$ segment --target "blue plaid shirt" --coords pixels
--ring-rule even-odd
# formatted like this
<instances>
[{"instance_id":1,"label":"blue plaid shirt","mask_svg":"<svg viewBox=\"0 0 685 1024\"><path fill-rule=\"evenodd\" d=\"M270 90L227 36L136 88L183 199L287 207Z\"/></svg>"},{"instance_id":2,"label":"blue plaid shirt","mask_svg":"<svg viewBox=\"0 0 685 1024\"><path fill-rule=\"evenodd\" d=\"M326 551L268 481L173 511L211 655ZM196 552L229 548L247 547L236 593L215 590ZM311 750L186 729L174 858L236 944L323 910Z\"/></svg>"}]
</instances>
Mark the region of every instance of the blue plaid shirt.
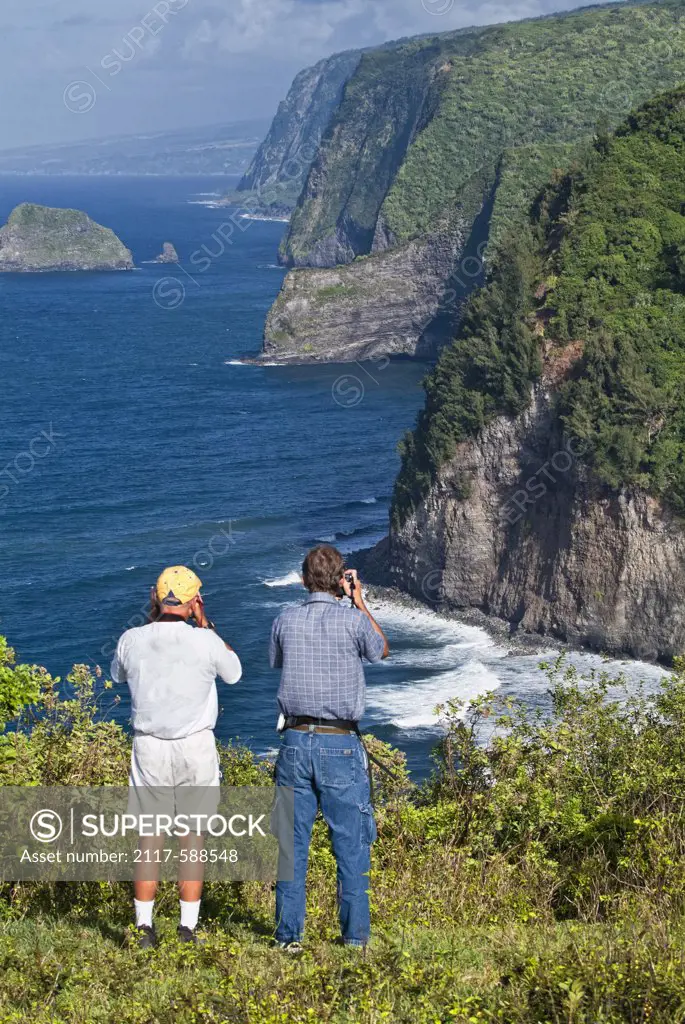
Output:
<instances>
[{"instance_id":1,"label":"blue plaid shirt","mask_svg":"<svg viewBox=\"0 0 685 1024\"><path fill-rule=\"evenodd\" d=\"M365 707L365 679L362 658L372 663L381 661L384 651L384 640L374 629L367 615L329 594L314 593L300 606L286 608L273 623L270 645L271 668L282 668L278 700L282 712L286 715L360 721Z\"/></svg>"}]
</instances>

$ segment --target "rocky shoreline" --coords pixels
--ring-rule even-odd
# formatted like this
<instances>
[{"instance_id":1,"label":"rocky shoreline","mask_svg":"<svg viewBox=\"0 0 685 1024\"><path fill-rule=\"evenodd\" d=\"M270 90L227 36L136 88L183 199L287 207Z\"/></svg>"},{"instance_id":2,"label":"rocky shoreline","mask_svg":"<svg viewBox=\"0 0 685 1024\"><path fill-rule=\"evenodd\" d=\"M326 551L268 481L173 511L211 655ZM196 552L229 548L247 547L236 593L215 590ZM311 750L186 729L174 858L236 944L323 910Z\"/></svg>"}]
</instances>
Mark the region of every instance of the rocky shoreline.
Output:
<instances>
[{"instance_id":1,"label":"rocky shoreline","mask_svg":"<svg viewBox=\"0 0 685 1024\"><path fill-rule=\"evenodd\" d=\"M653 655L625 647L608 649L599 644L584 642L576 636L562 636L532 630L478 607L456 607L444 602L432 601L429 596L432 580L442 573L436 570L426 578L428 591L420 596L398 587L388 566L389 537L374 547L353 552L348 556L349 562L357 567L371 597L388 600L409 610L432 611L441 618L481 629L500 645L507 648L508 656L515 657L552 649L560 654L564 651L574 651L586 654L596 654L615 660L636 660L671 666L673 658Z\"/></svg>"},{"instance_id":2,"label":"rocky shoreline","mask_svg":"<svg viewBox=\"0 0 685 1024\"><path fill-rule=\"evenodd\" d=\"M539 634L512 632L511 625L504 620L489 616L477 609L454 610L447 607L435 606L426 601L422 601L394 587L378 584L369 579L366 586L367 596L372 600L386 600L409 611L424 612L429 611L435 613L439 618L469 626L480 628L501 646L507 648L508 657L518 657L553 649L560 654L565 650L574 650L585 653L598 653L592 649L579 644L563 644L557 639Z\"/></svg>"}]
</instances>

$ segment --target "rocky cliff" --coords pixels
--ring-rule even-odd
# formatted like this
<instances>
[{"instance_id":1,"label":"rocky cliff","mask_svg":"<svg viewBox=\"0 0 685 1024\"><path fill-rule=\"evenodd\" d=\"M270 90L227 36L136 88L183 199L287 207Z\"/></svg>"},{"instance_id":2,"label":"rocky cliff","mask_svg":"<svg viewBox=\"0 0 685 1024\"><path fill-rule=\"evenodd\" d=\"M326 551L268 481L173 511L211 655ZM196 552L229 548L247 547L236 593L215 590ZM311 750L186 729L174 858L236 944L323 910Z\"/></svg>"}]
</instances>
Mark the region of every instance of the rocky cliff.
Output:
<instances>
[{"instance_id":1,"label":"rocky cliff","mask_svg":"<svg viewBox=\"0 0 685 1024\"><path fill-rule=\"evenodd\" d=\"M452 331L455 317L443 315L441 295L451 291L450 279L461 281L456 291L462 298L478 280L478 272L464 268L465 248L491 203L485 234L497 240L525 211L554 166L564 167L571 153L589 140L600 122L615 126L632 106L679 82L685 73L682 56L685 3L613 4L542 19L413 40L386 50L365 52L348 83L309 172L282 248L282 260L293 268L264 334L268 350L276 343L283 358L343 358L360 350L353 335L360 318L367 330L362 349L395 351L396 288L391 289L387 310L381 297L388 264L382 254L411 245L430 252L429 240L438 233L442 240L429 276L437 285L431 302L424 289L416 289L416 308L401 317L401 351L424 353L428 338L438 338L440 321ZM355 317L352 296L359 283L355 260L366 255L360 317ZM443 263L445 223L453 227L451 264ZM301 268L335 269L335 285L322 285L324 279ZM405 289L412 295L415 262L405 259ZM375 297L375 328L363 307L369 293ZM315 342L321 322L328 337Z\"/></svg>"},{"instance_id":2,"label":"rocky cliff","mask_svg":"<svg viewBox=\"0 0 685 1024\"><path fill-rule=\"evenodd\" d=\"M437 315L444 283L462 246L462 236L457 228L388 250L376 259L373 274L368 274L367 259L361 258L346 268L303 270L287 277L282 290L268 317L264 357L281 361L350 361L375 358L385 354L432 355L432 348L428 338L422 350L416 340L424 325Z\"/></svg>"},{"instance_id":3,"label":"rocky cliff","mask_svg":"<svg viewBox=\"0 0 685 1024\"><path fill-rule=\"evenodd\" d=\"M4 227L0 228L0 271L11 272L113 270L129 270L134 267L131 253L111 230L96 223L81 211L51 208L27 203L15 208Z\"/></svg>"},{"instance_id":4,"label":"rocky cliff","mask_svg":"<svg viewBox=\"0 0 685 1024\"><path fill-rule=\"evenodd\" d=\"M285 100L281 103L268 133L238 186L236 200L250 205L253 210L273 214L290 212L296 203L322 138L339 103L345 85L357 67L361 56L361 51L348 51L323 60L297 75Z\"/></svg>"},{"instance_id":5,"label":"rocky cliff","mask_svg":"<svg viewBox=\"0 0 685 1024\"><path fill-rule=\"evenodd\" d=\"M180 261L176 250L173 244L169 242L164 242L163 245L162 252L154 259L153 263L172 264L178 264Z\"/></svg>"},{"instance_id":6,"label":"rocky cliff","mask_svg":"<svg viewBox=\"0 0 685 1024\"><path fill-rule=\"evenodd\" d=\"M580 449L563 436L548 387L540 386L529 409L517 419L497 418L476 439L462 444L417 509L392 533L388 564L392 583L420 599L442 607L457 609L476 608L510 622L513 627L612 652L628 652L636 657L669 659L685 651L685 534L682 523L655 498L636 488L603 493L587 477Z\"/></svg>"},{"instance_id":7,"label":"rocky cliff","mask_svg":"<svg viewBox=\"0 0 685 1024\"><path fill-rule=\"evenodd\" d=\"M600 134L592 148L569 174L559 175L541 194L525 223L503 242L484 288L470 298L456 341L445 349L426 383L427 400L416 427L403 443L403 464L395 492L390 542L378 553L392 582L418 597L449 608L476 608L509 621L513 626L610 651L627 651L637 656L669 659L685 650L685 302L685 87L655 99L630 116L614 135Z\"/></svg>"}]
</instances>

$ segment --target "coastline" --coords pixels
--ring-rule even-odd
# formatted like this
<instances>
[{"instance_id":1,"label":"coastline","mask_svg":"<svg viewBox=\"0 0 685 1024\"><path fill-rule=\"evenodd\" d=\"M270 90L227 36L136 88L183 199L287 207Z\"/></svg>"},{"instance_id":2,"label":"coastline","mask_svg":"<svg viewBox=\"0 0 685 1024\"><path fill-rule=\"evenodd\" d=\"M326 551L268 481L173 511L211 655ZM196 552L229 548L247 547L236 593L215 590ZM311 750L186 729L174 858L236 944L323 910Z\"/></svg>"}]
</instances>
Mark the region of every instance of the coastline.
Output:
<instances>
[{"instance_id":1,"label":"coastline","mask_svg":"<svg viewBox=\"0 0 685 1024\"><path fill-rule=\"evenodd\" d=\"M523 656L552 649L560 654L565 651L604 658L608 661L650 665L666 670L670 669L672 665L659 660L636 658L627 651L613 651L585 645L550 634L522 631L507 620L484 612L479 608L454 608L421 600L400 589L390 582L383 564L383 555L388 538L386 537L379 545L349 553L350 562L356 564L370 596L386 600L410 610L431 612L444 620L482 629L494 642L507 649L509 658Z\"/></svg>"}]
</instances>

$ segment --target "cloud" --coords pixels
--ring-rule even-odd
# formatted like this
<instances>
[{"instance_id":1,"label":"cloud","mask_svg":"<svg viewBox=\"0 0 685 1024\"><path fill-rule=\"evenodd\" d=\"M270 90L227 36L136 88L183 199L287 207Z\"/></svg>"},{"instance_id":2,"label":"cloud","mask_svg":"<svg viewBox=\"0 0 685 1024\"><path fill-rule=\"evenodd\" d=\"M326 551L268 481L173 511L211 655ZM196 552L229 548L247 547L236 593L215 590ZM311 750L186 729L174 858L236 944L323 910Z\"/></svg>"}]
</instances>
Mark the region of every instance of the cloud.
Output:
<instances>
[{"instance_id":1,"label":"cloud","mask_svg":"<svg viewBox=\"0 0 685 1024\"><path fill-rule=\"evenodd\" d=\"M302 0L234 0L228 13L205 17L187 41L184 50L186 56L204 59L211 52L236 55L240 54L297 53L306 59L313 55L317 57L338 48L336 35L339 31L344 32L351 22L369 11L371 3L385 2L385 0L321 0L315 3Z\"/></svg>"},{"instance_id":2,"label":"cloud","mask_svg":"<svg viewBox=\"0 0 685 1024\"><path fill-rule=\"evenodd\" d=\"M397 38L547 14L578 6L577 0L307 0L117 0L106 5L88 0L0 0L0 90L13 101L0 106L0 147L146 130L272 115L297 72L325 56L345 49L376 45ZM98 102L88 117L77 118L64 107L63 94L73 82L89 82L98 92ZM153 14L168 4L174 12L161 26ZM115 77L111 72L113 65L121 68Z\"/></svg>"},{"instance_id":3,"label":"cloud","mask_svg":"<svg viewBox=\"0 0 685 1024\"><path fill-rule=\"evenodd\" d=\"M506 3L499 0L378 0L233 0L229 10L208 12L185 42L184 55L191 59L206 59L214 53L239 54L298 53L304 61L322 56L335 50L375 44L409 35L446 31L478 24L489 24L537 16L578 6L577 0L520 0Z\"/></svg>"}]
</instances>

